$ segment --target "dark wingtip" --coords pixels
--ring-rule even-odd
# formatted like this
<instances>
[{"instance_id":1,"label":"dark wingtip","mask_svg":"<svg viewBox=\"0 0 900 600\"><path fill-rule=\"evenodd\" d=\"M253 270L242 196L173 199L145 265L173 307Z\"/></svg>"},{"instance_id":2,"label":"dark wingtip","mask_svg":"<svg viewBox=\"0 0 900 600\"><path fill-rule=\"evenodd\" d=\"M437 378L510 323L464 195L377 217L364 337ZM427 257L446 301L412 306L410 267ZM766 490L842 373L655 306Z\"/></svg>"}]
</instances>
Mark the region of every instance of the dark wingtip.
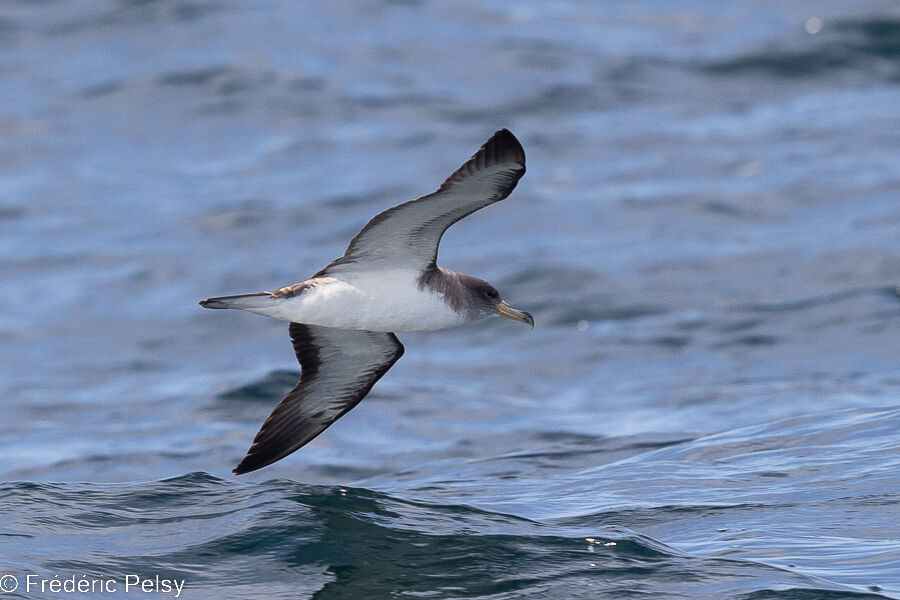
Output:
<instances>
[{"instance_id":1,"label":"dark wingtip","mask_svg":"<svg viewBox=\"0 0 900 600\"><path fill-rule=\"evenodd\" d=\"M482 146L482 151L486 153L493 162L515 162L521 164L524 170L526 160L524 150L521 144L514 134L504 127L494 133L492 137Z\"/></svg>"},{"instance_id":2,"label":"dark wingtip","mask_svg":"<svg viewBox=\"0 0 900 600\"><path fill-rule=\"evenodd\" d=\"M520 143L514 134L508 128L501 128L495 132L489 141L501 142L507 145L521 147Z\"/></svg>"},{"instance_id":3,"label":"dark wingtip","mask_svg":"<svg viewBox=\"0 0 900 600\"><path fill-rule=\"evenodd\" d=\"M258 458L248 453L232 471L233 475L240 475L257 470L269 464L274 461L264 462L260 462Z\"/></svg>"},{"instance_id":4,"label":"dark wingtip","mask_svg":"<svg viewBox=\"0 0 900 600\"><path fill-rule=\"evenodd\" d=\"M509 130L504 128L497 131L486 141L472 157L444 181L439 191L446 189L450 186L481 170L498 164L511 165L510 170L513 177L507 188L503 190L500 199L507 197L515 187L518 181L526 171L525 162L525 152L519 141Z\"/></svg>"},{"instance_id":5,"label":"dark wingtip","mask_svg":"<svg viewBox=\"0 0 900 600\"><path fill-rule=\"evenodd\" d=\"M236 475L240 475L261 469L274 463L294 452L302 445L290 448L286 451L268 448L260 444L260 439L272 418L271 414L258 433L246 455L232 471ZM276 411L281 407L280 403L275 410Z\"/></svg>"}]
</instances>

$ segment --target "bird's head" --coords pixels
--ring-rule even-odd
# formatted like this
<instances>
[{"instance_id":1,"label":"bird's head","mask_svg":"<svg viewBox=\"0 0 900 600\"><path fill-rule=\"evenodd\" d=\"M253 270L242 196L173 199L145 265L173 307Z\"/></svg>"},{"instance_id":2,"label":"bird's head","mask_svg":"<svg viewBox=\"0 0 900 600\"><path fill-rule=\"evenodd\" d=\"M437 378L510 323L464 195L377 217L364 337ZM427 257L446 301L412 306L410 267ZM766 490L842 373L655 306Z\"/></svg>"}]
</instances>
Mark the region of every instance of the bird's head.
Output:
<instances>
[{"instance_id":1,"label":"bird's head","mask_svg":"<svg viewBox=\"0 0 900 600\"><path fill-rule=\"evenodd\" d=\"M515 309L502 299L498 290L488 282L471 276L465 276L463 283L469 296L471 309L477 318L481 318L493 315L497 315L528 324L534 329L534 319L530 313Z\"/></svg>"}]
</instances>

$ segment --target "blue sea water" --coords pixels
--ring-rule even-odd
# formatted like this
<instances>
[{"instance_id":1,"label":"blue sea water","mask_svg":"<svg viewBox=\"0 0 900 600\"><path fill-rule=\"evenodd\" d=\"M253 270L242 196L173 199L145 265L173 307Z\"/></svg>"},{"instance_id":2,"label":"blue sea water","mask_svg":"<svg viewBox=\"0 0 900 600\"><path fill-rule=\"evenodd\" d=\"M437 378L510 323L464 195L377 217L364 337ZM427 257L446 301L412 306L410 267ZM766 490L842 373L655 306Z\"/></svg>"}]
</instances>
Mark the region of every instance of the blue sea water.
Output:
<instances>
[{"instance_id":1,"label":"blue sea water","mask_svg":"<svg viewBox=\"0 0 900 600\"><path fill-rule=\"evenodd\" d=\"M173 597L174 591L125 589L126 576L183 581L182 598L565 598L803 599L900 598L900 7L893 1L708 2L315 2L10 0L0 5L0 403L0 579L2 596L13 598ZM203 311L196 301L209 296L269 289L305 278L342 253L350 237L380 210L431 191L500 126L514 130L528 153L528 171L511 198L455 225L442 242L441 264L492 281L512 305L534 313L536 329L500 319L432 334L400 334L407 353L360 405L302 451L256 474L231 476L263 419L295 380L298 370L284 323L238 312ZM76 592L25 589L31 579L113 580L116 590Z\"/></svg>"}]
</instances>

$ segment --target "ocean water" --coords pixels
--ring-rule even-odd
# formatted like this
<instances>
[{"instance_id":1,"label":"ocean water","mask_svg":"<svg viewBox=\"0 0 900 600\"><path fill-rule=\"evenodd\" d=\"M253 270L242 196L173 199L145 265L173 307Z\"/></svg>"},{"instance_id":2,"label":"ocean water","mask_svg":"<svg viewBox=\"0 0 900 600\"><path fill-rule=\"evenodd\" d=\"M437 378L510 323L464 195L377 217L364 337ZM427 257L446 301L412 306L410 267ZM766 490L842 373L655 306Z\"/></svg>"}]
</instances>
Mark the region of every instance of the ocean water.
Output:
<instances>
[{"instance_id":1,"label":"ocean water","mask_svg":"<svg viewBox=\"0 0 900 600\"><path fill-rule=\"evenodd\" d=\"M408 598L479 599L658 598L761 600L900 598L900 11L896 1L707 2L318 2L10 0L0 5L0 283L0 596L12 598ZM512 305L534 313L536 329L500 319L432 334L400 334L407 353L360 405L302 451L256 474L230 475L265 417L299 372L284 324L246 313L201 310L198 299L267 289L304 279L342 253L350 237L380 210L431 191L501 126L510 128L525 145L529 170L509 199L454 225L441 244L442 265L492 281Z\"/></svg>"}]
</instances>

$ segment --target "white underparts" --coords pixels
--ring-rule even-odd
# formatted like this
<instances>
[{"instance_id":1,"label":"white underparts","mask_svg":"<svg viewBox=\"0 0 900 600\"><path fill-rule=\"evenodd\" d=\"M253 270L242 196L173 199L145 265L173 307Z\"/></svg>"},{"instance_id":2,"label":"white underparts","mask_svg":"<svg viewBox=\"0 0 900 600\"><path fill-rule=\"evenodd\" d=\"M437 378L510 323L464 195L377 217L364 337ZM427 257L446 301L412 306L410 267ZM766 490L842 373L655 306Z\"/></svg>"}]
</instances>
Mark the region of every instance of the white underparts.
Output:
<instances>
[{"instance_id":1,"label":"white underparts","mask_svg":"<svg viewBox=\"0 0 900 600\"><path fill-rule=\"evenodd\" d=\"M432 331L462 324L467 320L443 300L441 295L427 288L419 289L418 280L419 270L387 270L374 272L340 274L342 278L324 277L309 280L310 285L294 297L259 297L263 301L250 306L233 306L255 313L283 320L307 324L348 329L389 332L406 331Z\"/></svg>"}]
</instances>

